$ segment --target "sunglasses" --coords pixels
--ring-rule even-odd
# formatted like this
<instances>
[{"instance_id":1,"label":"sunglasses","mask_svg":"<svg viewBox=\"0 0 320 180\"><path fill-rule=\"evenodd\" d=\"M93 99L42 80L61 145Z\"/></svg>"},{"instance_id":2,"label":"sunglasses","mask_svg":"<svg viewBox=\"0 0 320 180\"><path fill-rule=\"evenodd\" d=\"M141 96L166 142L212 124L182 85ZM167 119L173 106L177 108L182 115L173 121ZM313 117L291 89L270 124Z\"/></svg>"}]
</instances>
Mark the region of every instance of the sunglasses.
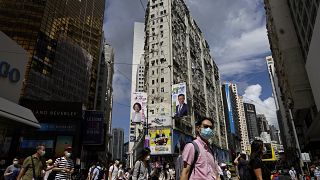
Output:
<instances>
[{"instance_id":1,"label":"sunglasses","mask_svg":"<svg viewBox=\"0 0 320 180\"><path fill-rule=\"evenodd\" d=\"M207 128L213 129L213 126L206 125L202 125L202 127L206 129Z\"/></svg>"}]
</instances>

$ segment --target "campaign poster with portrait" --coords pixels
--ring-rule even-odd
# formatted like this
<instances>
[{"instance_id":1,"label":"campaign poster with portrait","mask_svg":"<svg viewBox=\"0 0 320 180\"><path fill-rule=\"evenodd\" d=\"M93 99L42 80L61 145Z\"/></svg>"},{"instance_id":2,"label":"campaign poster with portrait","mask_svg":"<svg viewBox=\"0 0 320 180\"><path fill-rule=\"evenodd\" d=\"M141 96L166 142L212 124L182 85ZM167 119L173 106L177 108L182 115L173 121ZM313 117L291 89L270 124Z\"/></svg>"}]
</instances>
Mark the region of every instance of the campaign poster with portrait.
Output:
<instances>
[{"instance_id":1,"label":"campaign poster with portrait","mask_svg":"<svg viewBox=\"0 0 320 180\"><path fill-rule=\"evenodd\" d=\"M152 155L165 154L171 154L171 130L170 128L166 128L164 129L151 129L149 130L150 140L150 147L151 153Z\"/></svg>"},{"instance_id":2,"label":"campaign poster with portrait","mask_svg":"<svg viewBox=\"0 0 320 180\"><path fill-rule=\"evenodd\" d=\"M136 123L142 123L146 122L147 108L147 93L143 92L136 92L132 94L131 99L131 123L135 124Z\"/></svg>"},{"instance_id":3,"label":"campaign poster with portrait","mask_svg":"<svg viewBox=\"0 0 320 180\"><path fill-rule=\"evenodd\" d=\"M188 116L189 108L187 102L186 85L186 83L185 82L181 83L172 85L172 108L173 116L176 117L180 118L181 117Z\"/></svg>"}]
</instances>

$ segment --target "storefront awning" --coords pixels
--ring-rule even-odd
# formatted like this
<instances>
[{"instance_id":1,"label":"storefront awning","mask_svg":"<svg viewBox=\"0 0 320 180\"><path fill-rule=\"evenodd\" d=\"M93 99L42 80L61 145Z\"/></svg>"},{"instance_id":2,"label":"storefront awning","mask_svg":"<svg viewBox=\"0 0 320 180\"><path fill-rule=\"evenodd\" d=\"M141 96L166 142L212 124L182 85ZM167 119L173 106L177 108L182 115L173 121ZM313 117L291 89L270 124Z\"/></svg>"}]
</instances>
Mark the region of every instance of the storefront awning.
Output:
<instances>
[{"instance_id":1,"label":"storefront awning","mask_svg":"<svg viewBox=\"0 0 320 180\"><path fill-rule=\"evenodd\" d=\"M39 123L35 117L31 110L12 102L0 97L0 120L2 119L6 119L6 121L10 121L11 120L20 123L37 128L40 128L40 124Z\"/></svg>"}]
</instances>

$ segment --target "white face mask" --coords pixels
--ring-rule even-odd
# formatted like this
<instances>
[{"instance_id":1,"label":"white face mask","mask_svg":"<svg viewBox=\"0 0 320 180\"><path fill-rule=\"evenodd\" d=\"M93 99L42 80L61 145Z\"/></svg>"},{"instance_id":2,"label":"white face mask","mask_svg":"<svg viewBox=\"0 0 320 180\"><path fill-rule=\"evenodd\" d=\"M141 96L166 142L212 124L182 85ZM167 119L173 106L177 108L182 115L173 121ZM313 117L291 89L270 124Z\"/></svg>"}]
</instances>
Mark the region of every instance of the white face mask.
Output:
<instances>
[{"instance_id":1,"label":"white face mask","mask_svg":"<svg viewBox=\"0 0 320 180\"><path fill-rule=\"evenodd\" d=\"M13 161L13 165L17 165L18 163L18 161Z\"/></svg>"},{"instance_id":2,"label":"white face mask","mask_svg":"<svg viewBox=\"0 0 320 180\"><path fill-rule=\"evenodd\" d=\"M46 152L44 151L42 151L40 155L43 156L44 156Z\"/></svg>"},{"instance_id":3,"label":"white face mask","mask_svg":"<svg viewBox=\"0 0 320 180\"><path fill-rule=\"evenodd\" d=\"M72 154L66 151L65 154L65 155L68 159L71 155Z\"/></svg>"},{"instance_id":4,"label":"white face mask","mask_svg":"<svg viewBox=\"0 0 320 180\"><path fill-rule=\"evenodd\" d=\"M146 162L147 161L150 160L150 155L149 155L145 157Z\"/></svg>"}]
</instances>

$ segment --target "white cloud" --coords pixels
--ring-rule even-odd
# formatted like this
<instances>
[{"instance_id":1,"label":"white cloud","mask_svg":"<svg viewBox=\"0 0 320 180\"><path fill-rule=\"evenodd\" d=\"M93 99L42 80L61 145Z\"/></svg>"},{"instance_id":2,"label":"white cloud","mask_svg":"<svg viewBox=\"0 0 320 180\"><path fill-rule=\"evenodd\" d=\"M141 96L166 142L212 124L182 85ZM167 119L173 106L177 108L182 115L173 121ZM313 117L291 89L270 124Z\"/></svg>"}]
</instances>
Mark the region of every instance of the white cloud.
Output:
<instances>
[{"instance_id":1,"label":"white cloud","mask_svg":"<svg viewBox=\"0 0 320 180\"><path fill-rule=\"evenodd\" d=\"M257 84L256 85L252 85L247 87L243 96L245 102L250 103L255 105L257 114L264 114L269 123L270 124L275 125L278 129L278 123L277 119L276 112L275 102L273 97L270 97L264 100L263 101L260 97L262 93L262 89L261 85Z\"/></svg>"}]
</instances>

